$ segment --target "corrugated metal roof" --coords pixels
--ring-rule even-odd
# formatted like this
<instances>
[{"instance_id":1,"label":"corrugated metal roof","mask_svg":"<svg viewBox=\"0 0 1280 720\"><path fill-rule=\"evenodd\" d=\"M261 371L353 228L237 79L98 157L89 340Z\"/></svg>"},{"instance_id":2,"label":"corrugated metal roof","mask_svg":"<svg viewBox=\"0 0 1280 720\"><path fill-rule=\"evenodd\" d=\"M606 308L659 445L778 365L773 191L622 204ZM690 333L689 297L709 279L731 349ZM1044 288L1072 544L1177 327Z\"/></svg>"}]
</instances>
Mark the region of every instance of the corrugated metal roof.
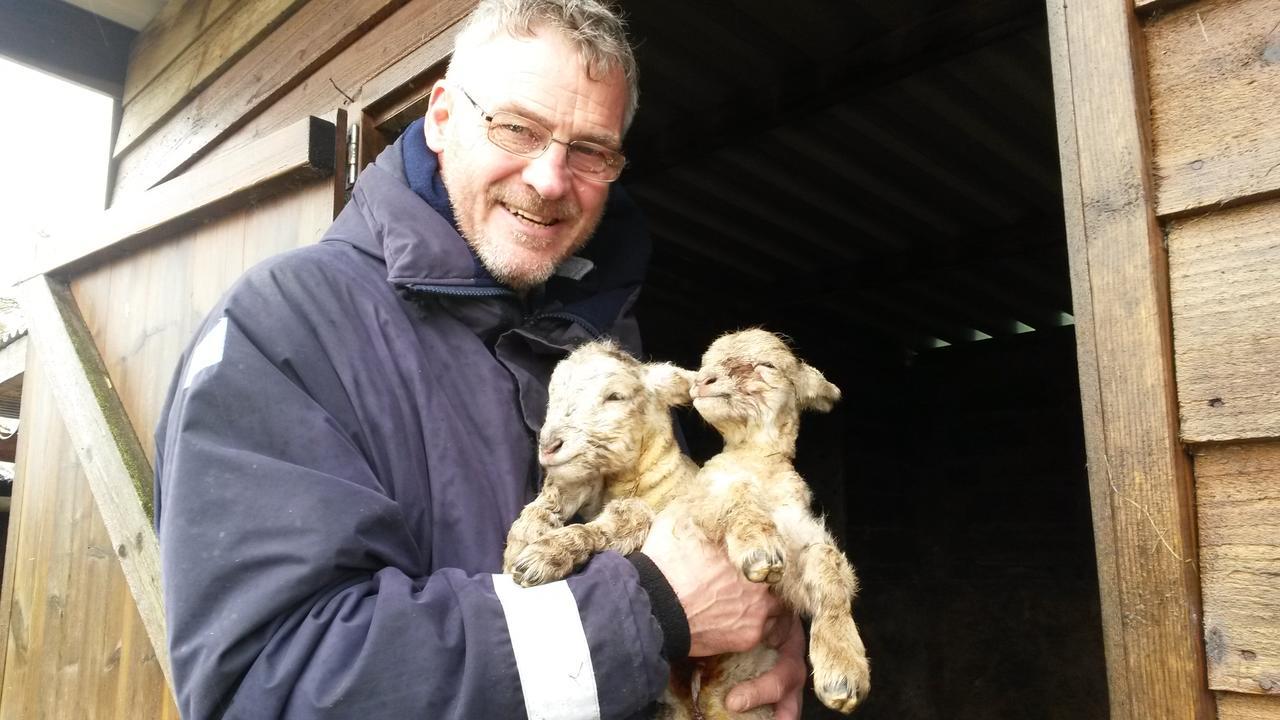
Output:
<instances>
[{"instance_id":1,"label":"corrugated metal roof","mask_svg":"<svg viewBox=\"0 0 1280 720\"><path fill-rule=\"evenodd\" d=\"M735 0L708 4L645 0L626 3L641 70L642 108L627 143L631 166L622 180L646 212L656 241L653 271L640 312L655 314L696 307L724 327L753 323L837 329L910 351L1069 323L1071 313L1044 4L1027 0L860 2Z\"/></svg>"}]
</instances>

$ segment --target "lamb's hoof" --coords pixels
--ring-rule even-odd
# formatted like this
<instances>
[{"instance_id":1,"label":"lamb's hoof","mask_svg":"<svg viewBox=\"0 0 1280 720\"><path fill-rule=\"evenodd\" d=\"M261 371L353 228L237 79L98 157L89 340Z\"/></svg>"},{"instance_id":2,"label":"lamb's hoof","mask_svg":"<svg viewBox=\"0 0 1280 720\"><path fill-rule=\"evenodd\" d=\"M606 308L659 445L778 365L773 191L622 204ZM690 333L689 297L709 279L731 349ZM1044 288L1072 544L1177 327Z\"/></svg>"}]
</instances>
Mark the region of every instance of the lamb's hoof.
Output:
<instances>
[{"instance_id":1,"label":"lamb's hoof","mask_svg":"<svg viewBox=\"0 0 1280 720\"><path fill-rule=\"evenodd\" d=\"M778 551L768 551L758 548L746 552L741 563L742 572L747 579L753 582L766 582L771 585L777 583L781 580L785 563L782 553Z\"/></svg>"},{"instance_id":2,"label":"lamb's hoof","mask_svg":"<svg viewBox=\"0 0 1280 720\"><path fill-rule=\"evenodd\" d=\"M865 699L870 687L868 667L864 660L855 663L845 672L815 668L814 681L815 692L824 705L832 709L845 714L852 712L858 703Z\"/></svg>"},{"instance_id":3,"label":"lamb's hoof","mask_svg":"<svg viewBox=\"0 0 1280 720\"><path fill-rule=\"evenodd\" d=\"M512 565L511 572L514 581L523 587L531 587L563 579L573 571L573 560L566 555L545 550L535 543L523 549Z\"/></svg>"},{"instance_id":4,"label":"lamb's hoof","mask_svg":"<svg viewBox=\"0 0 1280 720\"><path fill-rule=\"evenodd\" d=\"M855 681L851 681L847 675L833 675L815 684L815 691L821 701L828 707L839 712L847 714L852 712L862 697L866 695L866 690L858 687Z\"/></svg>"}]
</instances>

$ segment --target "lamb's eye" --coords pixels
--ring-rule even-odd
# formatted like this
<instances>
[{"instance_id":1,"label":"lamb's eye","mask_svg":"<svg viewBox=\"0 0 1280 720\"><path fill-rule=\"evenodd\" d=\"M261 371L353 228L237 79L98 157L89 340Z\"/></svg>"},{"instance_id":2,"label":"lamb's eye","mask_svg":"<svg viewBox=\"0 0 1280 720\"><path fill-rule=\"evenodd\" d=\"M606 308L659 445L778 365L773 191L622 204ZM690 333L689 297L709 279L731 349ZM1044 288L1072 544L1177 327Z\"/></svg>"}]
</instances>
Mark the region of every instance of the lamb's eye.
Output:
<instances>
[{"instance_id":1,"label":"lamb's eye","mask_svg":"<svg viewBox=\"0 0 1280 720\"><path fill-rule=\"evenodd\" d=\"M606 402L616 402L624 400L625 398L623 394L618 392L611 393L605 398Z\"/></svg>"},{"instance_id":2,"label":"lamb's eye","mask_svg":"<svg viewBox=\"0 0 1280 720\"><path fill-rule=\"evenodd\" d=\"M775 369L775 367L772 363L766 362L757 363L757 367L765 367L771 369Z\"/></svg>"}]
</instances>

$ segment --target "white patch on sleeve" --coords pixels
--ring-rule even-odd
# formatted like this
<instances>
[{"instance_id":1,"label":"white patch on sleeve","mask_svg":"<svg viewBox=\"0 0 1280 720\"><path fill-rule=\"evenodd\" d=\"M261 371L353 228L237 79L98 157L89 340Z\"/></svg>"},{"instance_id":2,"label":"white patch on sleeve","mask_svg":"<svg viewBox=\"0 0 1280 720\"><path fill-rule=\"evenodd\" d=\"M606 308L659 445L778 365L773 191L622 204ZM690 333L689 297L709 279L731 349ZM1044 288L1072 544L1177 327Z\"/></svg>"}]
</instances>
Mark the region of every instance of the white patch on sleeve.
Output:
<instances>
[{"instance_id":1,"label":"white patch on sleeve","mask_svg":"<svg viewBox=\"0 0 1280 720\"><path fill-rule=\"evenodd\" d=\"M218 364L222 360L226 338L227 320L225 316L219 320L199 342L196 346L188 360L183 385L183 390L189 388L200 371Z\"/></svg>"},{"instance_id":2,"label":"white patch on sleeve","mask_svg":"<svg viewBox=\"0 0 1280 720\"><path fill-rule=\"evenodd\" d=\"M493 583L506 617L529 720L599 720L600 714L594 671L589 648L576 602L566 581L560 581L530 588L519 587L509 575L493 575Z\"/></svg>"}]
</instances>

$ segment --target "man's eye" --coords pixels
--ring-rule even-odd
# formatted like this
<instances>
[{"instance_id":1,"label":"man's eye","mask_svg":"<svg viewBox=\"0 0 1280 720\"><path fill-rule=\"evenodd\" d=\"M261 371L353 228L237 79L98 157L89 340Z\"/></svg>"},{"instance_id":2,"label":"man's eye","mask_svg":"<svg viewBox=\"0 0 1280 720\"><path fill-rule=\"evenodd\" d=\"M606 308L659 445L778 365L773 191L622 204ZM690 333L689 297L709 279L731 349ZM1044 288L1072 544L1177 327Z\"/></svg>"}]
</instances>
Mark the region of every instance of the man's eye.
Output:
<instances>
[{"instance_id":1,"label":"man's eye","mask_svg":"<svg viewBox=\"0 0 1280 720\"><path fill-rule=\"evenodd\" d=\"M526 125L508 122L499 126L503 132L513 136L530 136L534 134L532 128Z\"/></svg>"},{"instance_id":2,"label":"man's eye","mask_svg":"<svg viewBox=\"0 0 1280 720\"><path fill-rule=\"evenodd\" d=\"M603 163L606 159L606 154L600 149L588 146L584 146L579 144L575 144L570 147L572 152L584 158Z\"/></svg>"}]
</instances>

